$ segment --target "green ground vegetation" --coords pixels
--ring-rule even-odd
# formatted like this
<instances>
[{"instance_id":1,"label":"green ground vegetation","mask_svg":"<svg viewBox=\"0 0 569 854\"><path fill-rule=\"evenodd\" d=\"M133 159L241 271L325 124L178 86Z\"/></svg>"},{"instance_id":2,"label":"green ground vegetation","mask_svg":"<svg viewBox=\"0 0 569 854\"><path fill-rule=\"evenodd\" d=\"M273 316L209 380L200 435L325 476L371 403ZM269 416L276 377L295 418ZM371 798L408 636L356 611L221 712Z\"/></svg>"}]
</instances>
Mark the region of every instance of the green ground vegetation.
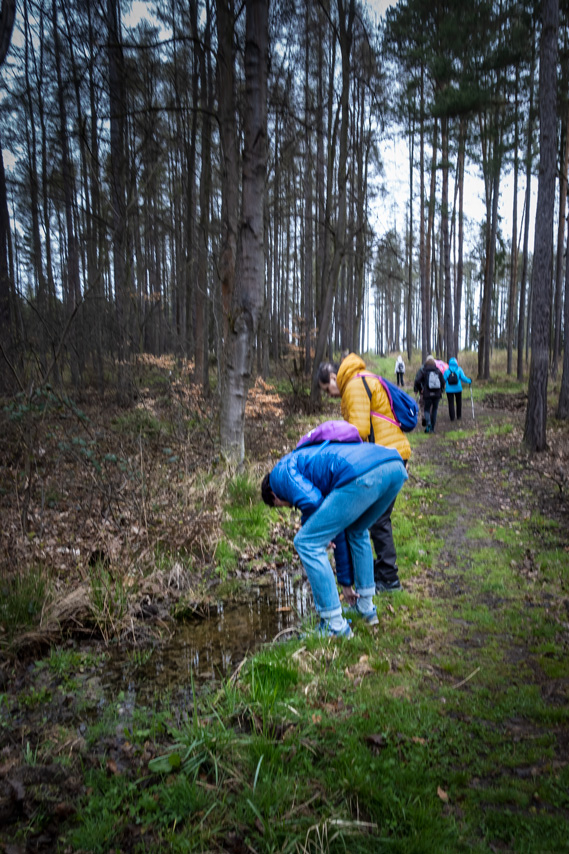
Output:
<instances>
[{"instance_id":1,"label":"green ground vegetation","mask_svg":"<svg viewBox=\"0 0 569 854\"><path fill-rule=\"evenodd\" d=\"M485 412L481 390L474 388L481 408L476 421L432 435L412 434L413 457L409 476L392 518L404 591L376 598L381 625L371 630L355 617L351 641L318 639L304 626L288 641L267 644L220 684L192 692L191 705L181 710L169 695L157 694L152 706L133 706L124 693L102 707L97 688L98 654L57 650L38 660L21 692L0 693L0 733L6 733L32 709L42 722L33 733L21 723L21 761L32 769L42 763L72 769L78 806L61 819L58 852L302 852L356 852L556 854L569 849L569 681L567 497L548 478L539 478L520 449L521 428L518 412ZM223 492L223 533L215 554L218 575L227 580L253 542L256 561L274 538L290 548L278 525L290 525L290 511L268 510L258 499L259 467L252 463L250 472L232 479ZM44 833L55 812L47 806L61 797L43 790L44 805L0 839L19 845ZM71 691L83 695L81 744L65 749L77 736L76 726L52 725L53 709L65 709ZM2 616L20 620L37 606L33 588L11 591ZM108 576L99 568L100 611L123 608L122 598L107 601ZM520 390L505 380L495 388L515 395Z\"/></svg>"}]
</instances>

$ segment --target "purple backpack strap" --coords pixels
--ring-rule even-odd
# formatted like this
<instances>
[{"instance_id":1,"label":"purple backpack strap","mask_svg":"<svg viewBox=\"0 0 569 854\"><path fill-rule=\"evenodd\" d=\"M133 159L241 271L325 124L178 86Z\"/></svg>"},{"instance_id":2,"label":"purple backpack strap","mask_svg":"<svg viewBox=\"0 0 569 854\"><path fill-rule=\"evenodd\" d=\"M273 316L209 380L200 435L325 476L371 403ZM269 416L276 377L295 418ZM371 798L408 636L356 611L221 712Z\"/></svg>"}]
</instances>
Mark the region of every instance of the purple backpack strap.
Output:
<instances>
[{"instance_id":1,"label":"purple backpack strap","mask_svg":"<svg viewBox=\"0 0 569 854\"><path fill-rule=\"evenodd\" d=\"M378 380L385 391L387 395L392 413L394 413L394 409L393 402L389 388L381 376L370 373L359 373L355 376L364 379L367 377L374 378ZM400 428L401 426L398 420L389 417L381 413L370 411L370 415L387 421ZM370 403L371 401L371 395L370 397Z\"/></svg>"}]
</instances>

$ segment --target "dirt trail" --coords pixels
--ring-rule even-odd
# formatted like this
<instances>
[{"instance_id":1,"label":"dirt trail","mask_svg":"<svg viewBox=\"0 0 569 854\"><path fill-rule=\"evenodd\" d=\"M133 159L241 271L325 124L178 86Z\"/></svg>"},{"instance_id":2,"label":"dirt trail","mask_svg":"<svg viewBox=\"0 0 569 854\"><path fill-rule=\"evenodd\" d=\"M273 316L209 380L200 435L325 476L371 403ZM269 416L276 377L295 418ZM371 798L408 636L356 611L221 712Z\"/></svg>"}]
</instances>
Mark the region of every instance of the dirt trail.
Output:
<instances>
[{"instance_id":1,"label":"dirt trail","mask_svg":"<svg viewBox=\"0 0 569 854\"><path fill-rule=\"evenodd\" d=\"M446 401L442 400L435 434L425 436L415 447L409 476L420 481L422 470L430 473L424 485L436 489L444 516L444 544L433 566L410 579L406 585L415 593L421 591L435 600L448 602L449 631L412 644L413 651L428 663L443 657L449 645L465 649L465 655L476 659L476 648L483 648L491 638L506 665L521 665L548 705L565 707L569 699L569 678L555 678L543 668L543 654L538 653L539 642L530 630L508 634L509 621L499 618L509 606L522 611L520 621L528 620L529 614L541 612L553 629L555 651L550 655L562 658L569 652L569 583L564 575L556 582L545 575L540 560L548 548L557 554L567 553L569 565L569 496L564 477L568 462L567 430L550 431L550 451L541 457L529 456L522 443L524 413L517 407L513 410L477 407L474 422L469 407L458 434L456 422L450 424ZM529 533L533 534L529 545L508 564L516 585L493 585L488 580L494 568L493 560L504 550L515 552L516 540ZM518 739L538 738L543 728L530 719L517 718L510 723ZM489 633L461 616L466 604L475 609L486 609L493 622ZM557 739L556 760L560 768L567 763L569 732L562 724L552 728ZM457 680L435 667L438 677L443 683Z\"/></svg>"}]
</instances>

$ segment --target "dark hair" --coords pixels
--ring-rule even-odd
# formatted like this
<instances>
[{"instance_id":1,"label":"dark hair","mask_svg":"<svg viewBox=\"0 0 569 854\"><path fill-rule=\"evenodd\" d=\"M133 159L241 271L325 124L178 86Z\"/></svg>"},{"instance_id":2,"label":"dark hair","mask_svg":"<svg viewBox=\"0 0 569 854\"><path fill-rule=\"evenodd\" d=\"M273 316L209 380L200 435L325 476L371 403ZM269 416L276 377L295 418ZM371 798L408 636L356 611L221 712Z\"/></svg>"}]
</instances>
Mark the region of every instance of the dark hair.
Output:
<instances>
[{"instance_id":1,"label":"dark hair","mask_svg":"<svg viewBox=\"0 0 569 854\"><path fill-rule=\"evenodd\" d=\"M261 492L262 498L265 504L272 507L274 506L274 493L270 485L270 473L267 473L263 479L261 486Z\"/></svg>"},{"instance_id":2,"label":"dark hair","mask_svg":"<svg viewBox=\"0 0 569 854\"><path fill-rule=\"evenodd\" d=\"M321 362L318 369L318 382L324 385L328 385L330 381L330 374L333 373L337 374L339 366L332 362L329 361L325 362Z\"/></svg>"}]
</instances>

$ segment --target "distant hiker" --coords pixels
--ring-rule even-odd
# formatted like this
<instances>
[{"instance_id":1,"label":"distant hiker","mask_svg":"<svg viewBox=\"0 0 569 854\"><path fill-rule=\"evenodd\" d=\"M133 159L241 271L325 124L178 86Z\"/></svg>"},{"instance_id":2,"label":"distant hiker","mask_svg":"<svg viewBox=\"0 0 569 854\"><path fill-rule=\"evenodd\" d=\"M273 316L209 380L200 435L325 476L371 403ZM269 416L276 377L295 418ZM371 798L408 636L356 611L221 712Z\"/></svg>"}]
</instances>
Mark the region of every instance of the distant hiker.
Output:
<instances>
[{"instance_id":1,"label":"distant hiker","mask_svg":"<svg viewBox=\"0 0 569 854\"><path fill-rule=\"evenodd\" d=\"M455 421L455 402L456 404L456 419L461 421L462 407L462 381L470 385L473 379L468 378L462 369L458 364L456 358L452 357L449 361L449 365L443 376L446 384L446 390L450 422Z\"/></svg>"},{"instance_id":2,"label":"distant hiker","mask_svg":"<svg viewBox=\"0 0 569 854\"><path fill-rule=\"evenodd\" d=\"M438 406L444 389L444 380L443 375L437 366L433 356L429 355L426 359L424 365L420 368L415 377L414 386L414 391L422 393L424 406L425 433L429 433L434 432L436 423Z\"/></svg>"},{"instance_id":3,"label":"distant hiker","mask_svg":"<svg viewBox=\"0 0 569 854\"><path fill-rule=\"evenodd\" d=\"M407 476L401 456L396 450L370 444L329 442L301 447L283 457L263 480L261 489L263 501L270 506L293 506L301 510L301 527L293 541L307 574L320 620L317 631L324 636L350 637L353 633L343 614L333 570L327 555L327 546L343 533L347 541L354 574L358 613L372 626L379 622L372 598L375 592L373 558L368 529L393 503Z\"/></svg>"},{"instance_id":4,"label":"distant hiker","mask_svg":"<svg viewBox=\"0 0 569 854\"><path fill-rule=\"evenodd\" d=\"M341 397L341 414L345 420L356 426L363 440L397 450L406 464L411 455L410 444L405 434L395 423L387 393L379 380L373 376L357 377L366 370L365 362L354 352L344 358L339 366L331 362L322 362L319 367L318 376L320 388L332 397ZM402 589L398 574L397 557L392 533L391 515L395 502L395 495L393 501L369 529L375 551L374 576L377 593L391 592Z\"/></svg>"},{"instance_id":5,"label":"distant hiker","mask_svg":"<svg viewBox=\"0 0 569 854\"><path fill-rule=\"evenodd\" d=\"M396 361L395 366L395 372L397 380L397 385L404 387L404 383L405 365L403 358L401 354L399 354Z\"/></svg>"}]
</instances>

